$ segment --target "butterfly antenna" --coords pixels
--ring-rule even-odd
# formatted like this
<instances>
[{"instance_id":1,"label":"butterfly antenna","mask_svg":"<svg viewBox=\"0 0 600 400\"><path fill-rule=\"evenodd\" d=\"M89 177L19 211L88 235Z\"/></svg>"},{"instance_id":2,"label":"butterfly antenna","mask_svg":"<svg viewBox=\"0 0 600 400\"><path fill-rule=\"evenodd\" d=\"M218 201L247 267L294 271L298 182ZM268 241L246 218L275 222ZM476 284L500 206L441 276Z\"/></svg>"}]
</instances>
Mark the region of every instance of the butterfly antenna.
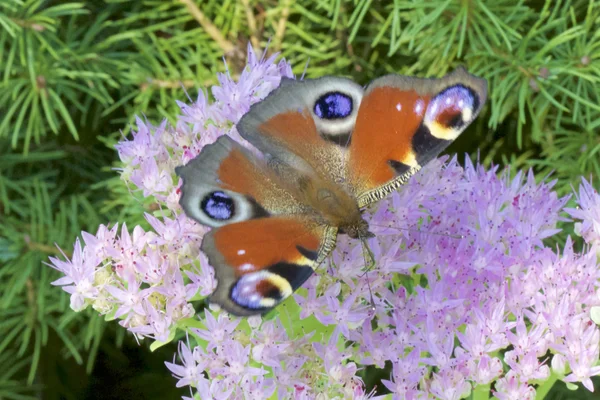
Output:
<instances>
[{"instance_id":1,"label":"butterfly antenna","mask_svg":"<svg viewBox=\"0 0 600 400\"><path fill-rule=\"evenodd\" d=\"M260 61L263 62L266 58L266 56L272 41L270 37L267 41L265 48L263 50ZM258 49L255 50L258 51Z\"/></svg>"},{"instance_id":2,"label":"butterfly antenna","mask_svg":"<svg viewBox=\"0 0 600 400\"><path fill-rule=\"evenodd\" d=\"M345 147L348 148L354 131L353 129L348 135L348 137L346 141Z\"/></svg>"},{"instance_id":3,"label":"butterfly antenna","mask_svg":"<svg viewBox=\"0 0 600 400\"><path fill-rule=\"evenodd\" d=\"M301 74L300 80L304 80L309 64L310 60L310 57L309 57L306 62L302 75Z\"/></svg>"},{"instance_id":4,"label":"butterfly antenna","mask_svg":"<svg viewBox=\"0 0 600 400\"><path fill-rule=\"evenodd\" d=\"M366 276L367 284L369 292L371 308L369 309L373 312L377 311L376 310L375 303L369 278L368 273L373 267L375 265L375 261L374 256L369 247L367 243L365 238L359 237L362 246L363 258L365 262L366 270L362 276Z\"/></svg>"},{"instance_id":5,"label":"butterfly antenna","mask_svg":"<svg viewBox=\"0 0 600 400\"><path fill-rule=\"evenodd\" d=\"M224 57L223 55L222 59L224 64L226 76L230 78L231 78L231 76L228 65L225 55Z\"/></svg>"},{"instance_id":6,"label":"butterfly antenna","mask_svg":"<svg viewBox=\"0 0 600 400\"><path fill-rule=\"evenodd\" d=\"M368 225L373 226L377 226L377 227L393 229L411 232L415 232L433 235L437 235L442 236L458 239L463 239L467 236L463 235L458 235L446 233L431 232L419 230L420 229L403 228L394 226L380 225L371 223Z\"/></svg>"},{"instance_id":7,"label":"butterfly antenna","mask_svg":"<svg viewBox=\"0 0 600 400\"><path fill-rule=\"evenodd\" d=\"M187 89L182 81L180 79L179 83L185 94L187 98L190 102L191 103L193 103L193 101L190 96L187 90Z\"/></svg>"}]
</instances>

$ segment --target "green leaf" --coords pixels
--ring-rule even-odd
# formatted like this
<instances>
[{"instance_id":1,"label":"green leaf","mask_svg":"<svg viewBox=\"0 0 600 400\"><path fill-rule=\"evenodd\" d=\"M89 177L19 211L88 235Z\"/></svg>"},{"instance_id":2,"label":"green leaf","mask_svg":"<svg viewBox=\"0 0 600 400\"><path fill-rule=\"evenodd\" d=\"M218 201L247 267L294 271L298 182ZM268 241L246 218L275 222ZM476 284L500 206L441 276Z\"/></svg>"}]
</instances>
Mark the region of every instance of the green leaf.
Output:
<instances>
[{"instance_id":1,"label":"green leaf","mask_svg":"<svg viewBox=\"0 0 600 400\"><path fill-rule=\"evenodd\" d=\"M156 340L150 344L150 350L153 352L159 348L171 342L175 337L176 333L176 329L171 329L167 340L163 342Z\"/></svg>"}]
</instances>

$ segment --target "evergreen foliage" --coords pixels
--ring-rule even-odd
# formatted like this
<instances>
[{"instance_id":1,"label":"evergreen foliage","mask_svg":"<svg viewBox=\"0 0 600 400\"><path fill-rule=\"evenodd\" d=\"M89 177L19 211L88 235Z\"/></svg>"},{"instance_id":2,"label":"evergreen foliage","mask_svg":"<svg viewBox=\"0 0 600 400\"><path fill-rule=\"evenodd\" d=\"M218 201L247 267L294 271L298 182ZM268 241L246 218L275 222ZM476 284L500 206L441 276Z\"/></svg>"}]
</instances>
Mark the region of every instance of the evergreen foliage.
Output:
<instances>
[{"instance_id":1,"label":"evergreen foliage","mask_svg":"<svg viewBox=\"0 0 600 400\"><path fill-rule=\"evenodd\" d=\"M113 168L119 166L113 146L138 115L156 123L164 118L172 122L180 112L175 100L195 99L197 91L216 83L216 73L227 69L235 77L244 65L247 41L257 48L280 53L292 64L295 73L313 77L329 74L348 76L363 84L385 72L437 77L463 63L473 73L488 78L491 99L476 125L453 145L449 152L468 153L487 164L496 163L516 168L533 167L540 176L553 171L559 194L569 193L581 176L600 176L600 2L577 0L469 0L397 1L367 0L93 0L74 2L54 0L1 0L0 5L0 294L0 399L34 398L44 391L47 398L81 398L86 389L67 378L75 364L84 365L74 374L93 373L98 353L118 354L117 348L131 340L115 323L107 324L93 312L75 313L69 309L68 295L49 286L58 275L43 265L49 255L60 254L55 245L68 249L82 230L94 232L98 225L118 222L147 225L142 213L155 211L155 205L130 194ZM553 390L547 398L565 396L564 385ZM590 394L577 392L581 399Z\"/></svg>"}]
</instances>

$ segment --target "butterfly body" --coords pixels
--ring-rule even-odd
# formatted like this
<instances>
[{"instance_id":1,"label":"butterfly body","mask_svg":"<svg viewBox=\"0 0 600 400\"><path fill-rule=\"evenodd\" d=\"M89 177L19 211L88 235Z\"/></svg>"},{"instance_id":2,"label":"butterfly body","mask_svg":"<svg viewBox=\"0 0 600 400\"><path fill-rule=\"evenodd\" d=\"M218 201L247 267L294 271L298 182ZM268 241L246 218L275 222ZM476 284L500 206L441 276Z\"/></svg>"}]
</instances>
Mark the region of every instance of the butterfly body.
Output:
<instances>
[{"instance_id":1,"label":"butterfly body","mask_svg":"<svg viewBox=\"0 0 600 400\"><path fill-rule=\"evenodd\" d=\"M251 315L268 311L285 299L307 279L335 246L337 234L346 234L352 238L364 239L373 236L361 211L399 187L458 136L479 112L486 96L486 82L460 69L441 79L421 79L391 75L374 80L366 89L347 79L330 77L301 81L283 79L279 87L261 101L253 105L237 124L238 133L261 152L258 156L226 136L205 147L197 157L176 171L183 179L181 205L188 216L214 229L205 235L202 246L215 270L218 284L210 299L235 315Z\"/></svg>"}]
</instances>

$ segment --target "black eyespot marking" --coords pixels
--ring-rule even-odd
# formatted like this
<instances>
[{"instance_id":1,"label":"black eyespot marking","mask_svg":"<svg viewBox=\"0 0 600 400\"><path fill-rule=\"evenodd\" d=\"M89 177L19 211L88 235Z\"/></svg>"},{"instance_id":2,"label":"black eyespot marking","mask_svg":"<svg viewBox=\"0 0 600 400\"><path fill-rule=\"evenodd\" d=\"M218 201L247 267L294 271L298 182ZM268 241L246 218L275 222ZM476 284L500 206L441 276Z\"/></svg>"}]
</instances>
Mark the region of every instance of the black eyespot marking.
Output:
<instances>
[{"instance_id":1,"label":"black eyespot marking","mask_svg":"<svg viewBox=\"0 0 600 400\"><path fill-rule=\"evenodd\" d=\"M397 176L399 176L409 171L410 170L410 166L401 162L394 160L387 160L388 164L393 168Z\"/></svg>"},{"instance_id":2,"label":"black eyespot marking","mask_svg":"<svg viewBox=\"0 0 600 400\"><path fill-rule=\"evenodd\" d=\"M465 125L465 121L463 120L462 115L460 112L452 117L447 121L446 126L452 128L456 129L460 128Z\"/></svg>"},{"instance_id":3,"label":"black eyespot marking","mask_svg":"<svg viewBox=\"0 0 600 400\"><path fill-rule=\"evenodd\" d=\"M353 102L352 97L340 92L329 92L320 97L316 102L314 106L314 112L319 118L326 119L340 119L348 117L352 113L353 107Z\"/></svg>"},{"instance_id":4,"label":"black eyespot marking","mask_svg":"<svg viewBox=\"0 0 600 400\"><path fill-rule=\"evenodd\" d=\"M473 103L472 104L474 110L478 110L480 105L480 101L479 97L476 92L472 89L466 86L463 86L464 88L469 94L472 99Z\"/></svg>"},{"instance_id":5,"label":"black eyespot marking","mask_svg":"<svg viewBox=\"0 0 600 400\"><path fill-rule=\"evenodd\" d=\"M318 252L311 250L309 250L301 246L296 246L297 250L305 257L310 260L315 261L316 261L318 256Z\"/></svg>"},{"instance_id":6,"label":"black eyespot marking","mask_svg":"<svg viewBox=\"0 0 600 400\"><path fill-rule=\"evenodd\" d=\"M293 290L295 290L301 286L314 272L313 268L297 264L281 262L273 265L268 268L269 272L276 274L288 281Z\"/></svg>"},{"instance_id":7,"label":"black eyespot marking","mask_svg":"<svg viewBox=\"0 0 600 400\"><path fill-rule=\"evenodd\" d=\"M463 120L463 111L466 109L470 110L470 117L479 107L479 99L476 93L472 89L460 84L449 87L443 90L432 99L428 108L425 121L433 121L447 128L460 129L470 122Z\"/></svg>"},{"instance_id":8,"label":"black eyespot marking","mask_svg":"<svg viewBox=\"0 0 600 400\"><path fill-rule=\"evenodd\" d=\"M225 193L221 191L217 191L210 193L203 198L200 205L201 209L211 218L217 220L222 221L231 219L235 213L235 205L233 199Z\"/></svg>"},{"instance_id":9,"label":"black eyespot marking","mask_svg":"<svg viewBox=\"0 0 600 400\"><path fill-rule=\"evenodd\" d=\"M273 274L285 279L290 285L293 291L299 287L312 275L314 271L311 267L297 264L283 262L274 264L266 270L253 273L241 276L230 288L229 297L238 305L248 310L265 311L271 308L271 305L265 305L263 300L273 300L275 305L282 301L285 295L277 285L269 279Z\"/></svg>"},{"instance_id":10,"label":"black eyespot marking","mask_svg":"<svg viewBox=\"0 0 600 400\"><path fill-rule=\"evenodd\" d=\"M262 286L262 293L263 297L268 298L274 299L278 302L282 300L283 296L279 288L271 284L267 283L267 284L263 283Z\"/></svg>"},{"instance_id":11,"label":"black eyespot marking","mask_svg":"<svg viewBox=\"0 0 600 400\"><path fill-rule=\"evenodd\" d=\"M436 157L439 153L449 145L451 141L437 138L433 136L428 128L423 124L421 124L415 133L412 139L412 146L415 153L419 165L424 165L432 159Z\"/></svg>"}]
</instances>

